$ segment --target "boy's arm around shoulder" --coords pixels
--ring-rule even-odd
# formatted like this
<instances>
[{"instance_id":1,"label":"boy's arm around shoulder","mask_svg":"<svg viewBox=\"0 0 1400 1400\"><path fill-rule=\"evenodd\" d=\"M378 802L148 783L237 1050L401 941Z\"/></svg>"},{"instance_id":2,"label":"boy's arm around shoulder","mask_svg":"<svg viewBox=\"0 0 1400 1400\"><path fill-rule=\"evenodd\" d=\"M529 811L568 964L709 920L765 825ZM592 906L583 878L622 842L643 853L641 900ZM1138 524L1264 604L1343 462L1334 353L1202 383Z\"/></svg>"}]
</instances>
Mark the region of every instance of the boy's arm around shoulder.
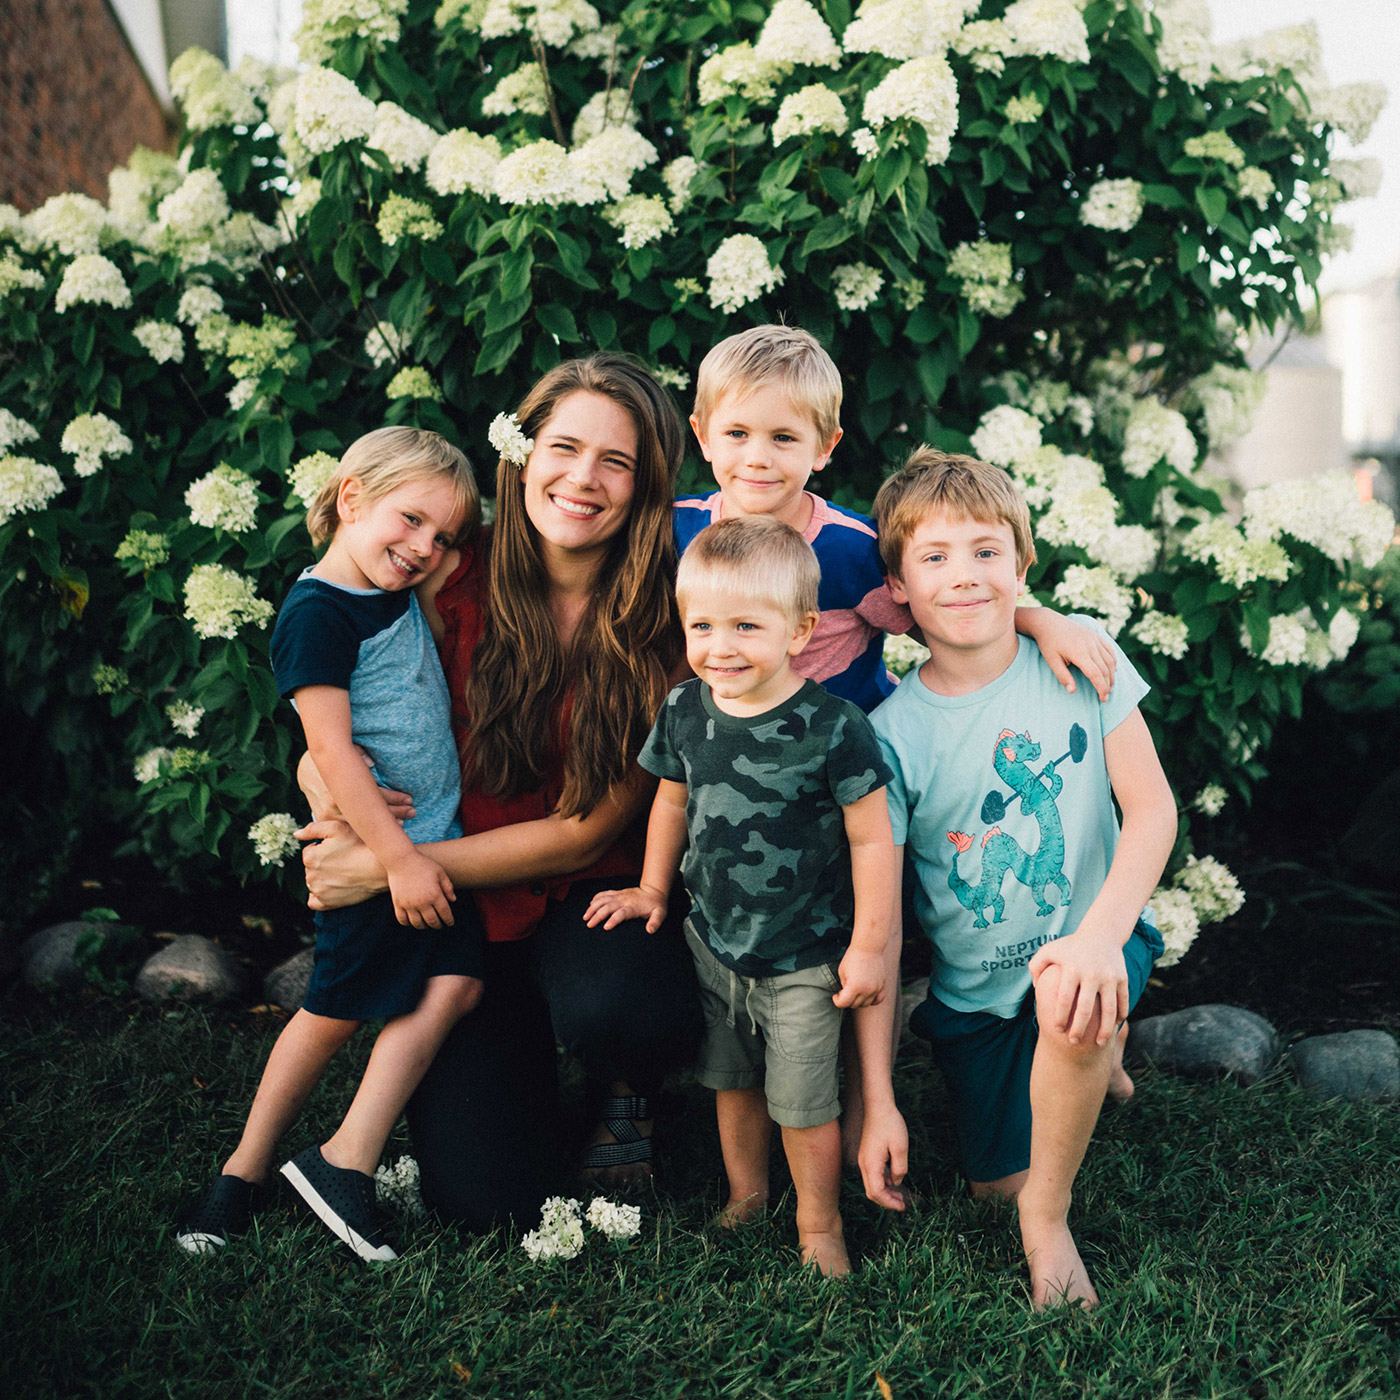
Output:
<instances>
[{"instance_id":1,"label":"boy's arm around shoulder","mask_svg":"<svg viewBox=\"0 0 1400 1400\"><path fill-rule=\"evenodd\" d=\"M1054 1021L1073 1044L1080 1041L1097 1005L1100 1012L1097 1042L1104 1046L1127 1014L1127 980L1122 951L1162 874L1177 834L1177 807L1142 712L1136 707L1104 738L1104 755L1111 787L1123 817L1120 834L1108 875L1077 929L1071 934L1041 947L1028 965L1034 982L1049 965L1061 968L1059 999Z\"/></svg>"},{"instance_id":2,"label":"boy's arm around shoulder","mask_svg":"<svg viewBox=\"0 0 1400 1400\"><path fill-rule=\"evenodd\" d=\"M1077 687L1070 670L1071 665L1080 670L1094 688L1101 702L1106 702L1114 685L1118 657L1107 637L1094 627L1077 622L1046 606L1021 605L1015 609L1014 620L1016 631L1032 639L1065 691L1073 695Z\"/></svg>"}]
</instances>

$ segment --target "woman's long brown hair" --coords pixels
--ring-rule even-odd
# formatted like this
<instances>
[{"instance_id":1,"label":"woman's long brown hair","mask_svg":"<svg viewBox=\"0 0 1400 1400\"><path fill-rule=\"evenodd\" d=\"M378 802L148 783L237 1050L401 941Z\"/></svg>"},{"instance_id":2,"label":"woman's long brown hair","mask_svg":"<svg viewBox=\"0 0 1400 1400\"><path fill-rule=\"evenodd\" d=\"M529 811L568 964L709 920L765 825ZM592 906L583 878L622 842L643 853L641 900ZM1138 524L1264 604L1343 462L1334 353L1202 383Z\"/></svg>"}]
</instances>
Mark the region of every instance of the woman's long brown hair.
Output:
<instances>
[{"instance_id":1,"label":"woman's long brown hair","mask_svg":"<svg viewBox=\"0 0 1400 1400\"><path fill-rule=\"evenodd\" d=\"M638 444L632 503L625 526L613 538L570 648L561 645L549 608L550 580L541 559L538 537L526 514L522 470L502 458L497 471L497 516L490 549L488 605L465 691L471 726L461 739L464 789L498 797L540 789L559 759L563 698L572 693L560 810L566 816L586 814L626 777L666 693L670 671L682 649L674 594L673 493L685 441L681 420L668 394L644 368L621 354L600 353L559 365L536 383L516 413L525 436L537 437L564 396L581 391L599 394L622 406L635 426Z\"/></svg>"}]
</instances>

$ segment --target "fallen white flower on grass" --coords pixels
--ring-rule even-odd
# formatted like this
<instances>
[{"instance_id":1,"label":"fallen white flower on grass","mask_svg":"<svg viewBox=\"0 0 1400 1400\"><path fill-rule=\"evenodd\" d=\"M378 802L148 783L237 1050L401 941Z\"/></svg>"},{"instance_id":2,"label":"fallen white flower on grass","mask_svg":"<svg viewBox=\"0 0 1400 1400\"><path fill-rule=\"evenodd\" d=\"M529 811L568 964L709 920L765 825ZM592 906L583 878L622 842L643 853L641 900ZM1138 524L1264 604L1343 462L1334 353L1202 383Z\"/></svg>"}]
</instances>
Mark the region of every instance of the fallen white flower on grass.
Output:
<instances>
[{"instance_id":1,"label":"fallen white flower on grass","mask_svg":"<svg viewBox=\"0 0 1400 1400\"><path fill-rule=\"evenodd\" d=\"M640 1232L641 1210L639 1206L614 1203L603 1198L596 1198L589 1205L586 1217L589 1224L613 1241L635 1237Z\"/></svg>"},{"instance_id":2,"label":"fallen white flower on grass","mask_svg":"<svg viewBox=\"0 0 1400 1400\"><path fill-rule=\"evenodd\" d=\"M412 1219L422 1219L427 1215L427 1209L421 1193L419 1166L414 1158L403 1155L392 1167L381 1165L374 1171L376 1198Z\"/></svg>"},{"instance_id":3,"label":"fallen white flower on grass","mask_svg":"<svg viewBox=\"0 0 1400 1400\"><path fill-rule=\"evenodd\" d=\"M582 1251L584 1244L580 1201L553 1196L543 1203L540 1229L525 1234L521 1246L532 1260L551 1259L572 1259Z\"/></svg>"}]
</instances>

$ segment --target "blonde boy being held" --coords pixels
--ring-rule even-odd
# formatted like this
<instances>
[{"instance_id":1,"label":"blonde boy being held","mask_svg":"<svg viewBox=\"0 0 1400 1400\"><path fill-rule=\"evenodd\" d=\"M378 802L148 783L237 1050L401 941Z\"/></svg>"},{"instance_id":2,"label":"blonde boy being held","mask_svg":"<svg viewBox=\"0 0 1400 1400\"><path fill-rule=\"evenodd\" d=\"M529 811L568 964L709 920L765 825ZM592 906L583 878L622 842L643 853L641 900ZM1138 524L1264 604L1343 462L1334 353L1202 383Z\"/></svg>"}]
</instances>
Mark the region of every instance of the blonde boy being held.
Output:
<instances>
[{"instance_id":1,"label":"blonde boy being held","mask_svg":"<svg viewBox=\"0 0 1400 1400\"><path fill-rule=\"evenodd\" d=\"M1176 808L1138 704L1149 688L1120 652L1111 693L1066 695L1034 647L1015 635L1013 620L1033 552L1028 512L1012 480L997 467L923 448L881 488L874 506L894 597L908 602L932 655L871 718L893 775L887 790L897 858L914 862L917 921L936 951L929 998L913 1012L911 1027L930 1042L953 1101L962 1166L975 1194L1015 1198L1035 1307L1066 1301L1091 1306L1098 1300L1067 1223L1072 1189L1110 1080L1119 1031L1163 946L1145 907L1176 838ZM889 1186L904 1170L904 1130L888 1087L890 1017L877 1007L856 1016L867 1110L860 1155L868 1193L888 1205Z\"/></svg>"},{"instance_id":2,"label":"blonde boy being held","mask_svg":"<svg viewBox=\"0 0 1400 1400\"><path fill-rule=\"evenodd\" d=\"M686 930L707 1012L698 1078L716 1091L720 1140L730 1193L718 1223L736 1227L767 1206L770 1130L778 1122L797 1197L797 1228L802 1261L829 1275L850 1272L837 1202L841 1162L837 1068L843 1011L880 1002L888 985L885 951L895 890L893 850L884 786L890 775L865 715L792 669L816 625L819 569L809 545L779 519L724 520L703 530L680 562L676 589L694 678L672 690L638 761L659 778L640 887L598 894L585 916L591 927L644 917L652 931L661 925L676 870L681 867L693 904Z\"/></svg>"}]
</instances>

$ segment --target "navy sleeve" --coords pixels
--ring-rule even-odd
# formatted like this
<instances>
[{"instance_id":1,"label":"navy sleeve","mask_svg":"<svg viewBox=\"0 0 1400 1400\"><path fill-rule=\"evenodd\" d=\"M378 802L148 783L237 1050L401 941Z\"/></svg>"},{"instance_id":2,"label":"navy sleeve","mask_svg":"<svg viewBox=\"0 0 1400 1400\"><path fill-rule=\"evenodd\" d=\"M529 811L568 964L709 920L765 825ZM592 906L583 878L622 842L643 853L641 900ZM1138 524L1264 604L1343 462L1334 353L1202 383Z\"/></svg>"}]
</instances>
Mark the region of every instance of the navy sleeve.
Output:
<instances>
[{"instance_id":1,"label":"navy sleeve","mask_svg":"<svg viewBox=\"0 0 1400 1400\"><path fill-rule=\"evenodd\" d=\"M319 590L295 587L278 615L270 644L270 657L279 694L285 698L304 686L327 685L349 690L351 677L357 663L362 633L345 609L336 605L336 601Z\"/></svg>"}]
</instances>

